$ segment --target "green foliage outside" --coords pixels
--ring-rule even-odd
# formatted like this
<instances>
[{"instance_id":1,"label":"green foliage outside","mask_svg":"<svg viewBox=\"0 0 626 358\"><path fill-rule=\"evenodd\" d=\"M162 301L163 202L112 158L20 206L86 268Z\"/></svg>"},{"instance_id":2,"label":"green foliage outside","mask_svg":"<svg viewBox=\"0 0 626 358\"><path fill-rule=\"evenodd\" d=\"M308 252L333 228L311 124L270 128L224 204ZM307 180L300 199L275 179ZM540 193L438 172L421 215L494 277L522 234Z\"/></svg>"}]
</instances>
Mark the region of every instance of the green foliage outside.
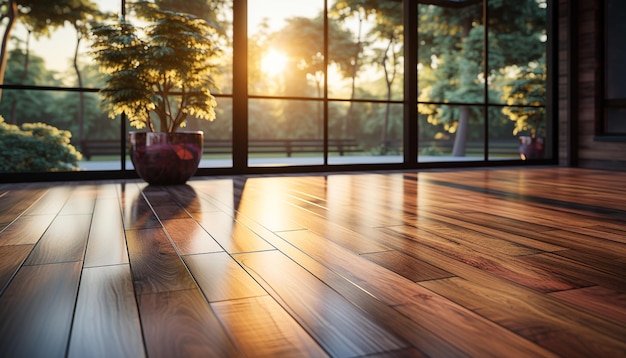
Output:
<instances>
[{"instance_id":1,"label":"green foliage outside","mask_svg":"<svg viewBox=\"0 0 626 358\"><path fill-rule=\"evenodd\" d=\"M511 128L507 119L517 122L524 116L510 116L519 109L490 107L489 113L484 113L480 107L470 105L485 103L485 96L490 104L526 105L540 106L545 105L545 91L542 98L535 93L533 101L527 103L523 98L531 93L523 93L530 88L517 81L526 81L527 78L516 77L511 74L528 73L527 68L534 68L545 71L546 67L536 66L541 62L545 62L546 48L544 39L546 26L545 0L521 0L513 3L500 0L491 0L486 3L489 8L488 40L487 44L489 53L488 72L484 72L485 34L482 3L458 8L419 4L419 35L420 42L419 63L423 66L419 77L420 89L419 101L426 102L419 105L419 111L426 119L426 123L444 129L439 135L449 134L455 141L452 155L464 156L467 142L472 136L480 136L483 132L470 129L477 124L482 125L485 119L489 120L490 137L497 138L512 134L502 130ZM546 113L540 107L527 107L526 111L541 115ZM525 124L516 123L516 127L528 127L536 124L532 121ZM460 105L441 105L435 103L457 103ZM489 81L488 90L485 94L485 80ZM546 84L545 79L540 85L545 88ZM545 123L545 115L540 118Z\"/></svg>"},{"instance_id":2,"label":"green foliage outside","mask_svg":"<svg viewBox=\"0 0 626 358\"><path fill-rule=\"evenodd\" d=\"M33 172L56 171L67 171L76 170L78 162L82 159L82 155L70 144L71 133L43 123L26 123L19 126L5 123L4 118L0 117L0 172Z\"/></svg>"}]
</instances>

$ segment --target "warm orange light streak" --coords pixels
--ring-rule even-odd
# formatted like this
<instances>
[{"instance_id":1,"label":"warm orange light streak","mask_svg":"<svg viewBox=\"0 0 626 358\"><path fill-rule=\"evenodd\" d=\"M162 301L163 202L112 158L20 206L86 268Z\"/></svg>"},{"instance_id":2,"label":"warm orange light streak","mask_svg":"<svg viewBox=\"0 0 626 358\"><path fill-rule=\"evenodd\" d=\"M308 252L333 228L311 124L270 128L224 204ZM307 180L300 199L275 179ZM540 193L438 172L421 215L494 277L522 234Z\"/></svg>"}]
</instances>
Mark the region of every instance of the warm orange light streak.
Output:
<instances>
[{"instance_id":1,"label":"warm orange light streak","mask_svg":"<svg viewBox=\"0 0 626 358\"><path fill-rule=\"evenodd\" d=\"M261 68L264 73L270 76L276 76L283 72L287 64L288 60L287 56L283 53L275 50L270 50L263 58L261 64Z\"/></svg>"}]
</instances>

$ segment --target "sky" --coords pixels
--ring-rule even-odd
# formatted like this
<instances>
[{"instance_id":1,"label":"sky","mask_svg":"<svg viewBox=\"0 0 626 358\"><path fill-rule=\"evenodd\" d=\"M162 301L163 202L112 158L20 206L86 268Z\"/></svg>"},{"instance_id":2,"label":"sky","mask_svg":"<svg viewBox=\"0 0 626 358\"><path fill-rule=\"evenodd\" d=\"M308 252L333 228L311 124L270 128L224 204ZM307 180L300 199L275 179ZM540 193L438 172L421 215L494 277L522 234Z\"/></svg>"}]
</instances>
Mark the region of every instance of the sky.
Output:
<instances>
[{"instance_id":1,"label":"sky","mask_svg":"<svg viewBox=\"0 0 626 358\"><path fill-rule=\"evenodd\" d=\"M271 30L277 30L281 28L284 23L284 19L298 16L311 18L323 11L324 0L248 0L248 5L249 31L255 30L258 24L265 18L272 19L269 24Z\"/></svg>"},{"instance_id":2,"label":"sky","mask_svg":"<svg viewBox=\"0 0 626 358\"><path fill-rule=\"evenodd\" d=\"M315 16L323 10L324 0L248 0L249 31L255 31L264 18L272 19L268 22L271 30L276 30L283 26L285 18L297 16L311 17ZM65 27L57 30L51 38L43 37L36 39L32 38L30 47L33 53L46 59L48 68L62 73L70 67L76 42L76 32L71 26L67 25ZM102 10L114 12L119 10L120 0L94 0ZM18 25L14 30L13 35L25 39L27 34L23 26ZM88 51L84 43L81 52Z\"/></svg>"},{"instance_id":3,"label":"sky","mask_svg":"<svg viewBox=\"0 0 626 358\"><path fill-rule=\"evenodd\" d=\"M62 73L70 67L73 56L77 38L76 32L70 25L65 25L63 28L57 29L51 37L32 38L30 48L33 53L44 58L49 69ZM103 11L119 12L121 2L118 0L93 0ZM17 36L22 39L26 39L26 32L23 26L17 25L12 33L12 36ZM82 52L86 51L84 43Z\"/></svg>"}]
</instances>

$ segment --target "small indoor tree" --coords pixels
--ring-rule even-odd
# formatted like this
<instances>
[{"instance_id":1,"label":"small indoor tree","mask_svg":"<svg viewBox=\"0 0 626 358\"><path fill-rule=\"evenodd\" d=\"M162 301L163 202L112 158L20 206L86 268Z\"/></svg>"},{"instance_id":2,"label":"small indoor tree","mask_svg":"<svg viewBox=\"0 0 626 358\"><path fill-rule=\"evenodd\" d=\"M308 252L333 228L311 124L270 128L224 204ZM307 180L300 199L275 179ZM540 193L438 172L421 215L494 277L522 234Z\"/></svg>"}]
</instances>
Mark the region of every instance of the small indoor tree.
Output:
<instances>
[{"instance_id":1,"label":"small indoor tree","mask_svg":"<svg viewBox=\"0 0 626 358\"><path fill-rule=\"evenodd\" d=\"M544 135L546 118L543 106L546 100L546 74L545 61L543 60L531 63L530 65L519 68L517 78L503 88L503 98L510 107L504 107L501 111L511 119L515 124L513 135L527 133L533 138Z\"/></svg>"},{"instance_id":2,"label":"small indoor tree","mask_svg":"<svg viewBox=\"0 0 626 358\"><path fill-rule=\"evenodd\" d=\"M123 19L117 23L98 27L94 29L93 55L100 67L100 71L107 75L106 85L101 91L103 107L113 119L124 112L134 127L140 129L147 127L152 131L168 132L172 133L185 126L186 120L191 116L212 121L215 117L216 101L210 89L218 90L211 74L216 70L215 61L219 54L215 41L216 31L204 20L188 14L158 9L157 5L147 2L140 2L135 5L141 8L140 12L148 18L148 25L143 28L137 27Z\"/></svg>"}]
</instances>

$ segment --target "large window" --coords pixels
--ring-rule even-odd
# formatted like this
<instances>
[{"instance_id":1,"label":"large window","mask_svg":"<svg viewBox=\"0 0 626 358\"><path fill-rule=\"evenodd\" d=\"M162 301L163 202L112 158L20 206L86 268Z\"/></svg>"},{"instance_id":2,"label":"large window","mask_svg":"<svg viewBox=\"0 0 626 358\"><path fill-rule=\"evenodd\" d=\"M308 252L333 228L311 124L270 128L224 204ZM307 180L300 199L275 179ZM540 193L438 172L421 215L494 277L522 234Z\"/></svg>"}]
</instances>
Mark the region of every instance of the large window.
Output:
<instances>
[{"instance_id":1,"label":"large window","mask_svg":"<svg viewBox=\"0 0 626 358\"><path fill-rule=\"evenodd\" d=\"M496 1L426 1L419 5L418 83L419 97L419 161L436 161L447 160L462 161L505 160L520 157L520 141L541 142L545 147L547 118L545 109L546 105L547 69L546 65L547 45L546 21L547 17L547 5L546 1L531 0L517 1L513 7L510 3ZM544 158L545 150L532 158Z\"/></svg>"},{"instance_id":2,"label":"large window","mask_svg":"<svg viewBox=\"0 0 626 358\"><path fill-rule=\"evenodd\" d=\"M552 114L549 109L549 0L523 0L514 3L486 0L419 0L416 5L404 1L308 0L154 0L162 8L196 14L218 28L223 55L219 73L215 74L219 87L216 121L189 120L186 128L205 132L205 150L199 173L261 171L266 167L329 170L366 166L381 168L419 168L421 164L483 163L493 161L518 163L522 159L553 159L551 138ZM90 54L92 24L124 18L141 25L141 14L133 13L130 0L55 0L56 7L43 0L20 6L14 17L9 6L2 6L1 34L11 34L2 51L5 72L0 71L0 135L21 130L21 136L33 136L33 130L23 124L40 122L60 131L57 150L64 151L66 134L71 134L70 144L83 155L73 170L132 173L132 165L125 155L127 132L133 129L124 117L109 119L100 106L98 91L105 82ZM29 168L22 165L0 168L0 172L63 171L69 167ZM14 150L2 152L4 162L8 156L20 156L21 163L30 162L42 154ZM612 114L608 113L607 130L623 130ZM520 155L520 149L540 143L538 150ZM244 53L245 61L233 58ZM236 14L247 14L246 22Z\"/></svg>"}]
</instances>

